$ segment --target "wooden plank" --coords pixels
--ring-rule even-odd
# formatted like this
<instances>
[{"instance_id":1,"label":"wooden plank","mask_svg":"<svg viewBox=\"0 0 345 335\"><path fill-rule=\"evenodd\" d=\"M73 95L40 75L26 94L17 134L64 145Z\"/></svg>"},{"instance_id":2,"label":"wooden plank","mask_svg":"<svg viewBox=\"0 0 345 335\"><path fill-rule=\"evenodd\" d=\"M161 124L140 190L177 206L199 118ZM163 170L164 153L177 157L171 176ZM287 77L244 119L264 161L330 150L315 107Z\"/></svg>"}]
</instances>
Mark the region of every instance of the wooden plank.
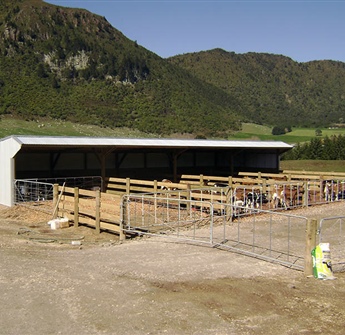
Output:
<instances>
[{"instance_id":1,"label":"wooden plank","mask_svg":"<svg viewBox=\"0 0 345 335\"><path fill-rule=\"evenodd\" d=\"M111 185L107 187L106 192L107 194L108 192L109 191L120 191L120 193L125 193L126 189L126 185Z\"/></svg>"},{"instance_id":2,"label":"wooden plank","mask_svg":"<svg viewBox=\"0 0 345 335\"><path fill-rule=\"evenodd\" d=\"M79 224L85 224L90 226L95 227L95 220L91 218L80 216L79 219Z\"/></svg>"},{"instance_id":3,"label":"wooden plank","mask_svg":"<svg viewBox=\"0 0 345 335\"><path fill-rule=\"evenodd\" d=\"M122 183L120 182L126 183L126 179L125 178L109 177L106 181L110 183Z\"/></svg>"},{"instance_id":4,"label":"wooden plank","mask_svg":"<svg viewBox=\"0 0 345 335\"><path fill-rule=\"evenodd\" d=\"M87 199L83 198L79 198L79 205L82 206L93 206L94 208L95 204L95 198L89 199L91 198Z\"/></svg>"},{"instance_id":5,"label":"wooden plank","mask_svg":"<svg viewBox=\"0 0 345 335\"><path fill-rule=\"evenodd\" d=\"M106 193L101 193L101 197L102 201L119 201L121 200L121 196L108 194Z\"/></svg>"},{"instance_id":6,"label":"wooden plank","mask_svg":"<svg viewBox=\"0 0 345 335\"><path fill-rule=\"evenodd\" d=\"M66 210L64 211L74 212L75 207L74 204L75 203L64 203L63 207L60 207L60 210Z\"/></svg>"},{"instance_id":7,"label":"wooden plank","mask_svg":"<svg viewBox=\"0 0 345 335\"><path fill-rule=\"evenodd\" d=\"M178 184L182 185L180 186L188 184L190 185L194 185L198 187L200 187L200 183L196 183L192 180L180 180L180 183Z\"/></svg>"},{"instance_id":8,"label":"wooden plank","mask_svg":"<svg viewBox=\"0 0 345 335\"><path fill-rule=\"evenodd\" d=\"M95 217L95 213L96 213L94 208L79 208L79 215L86 215L91 217Z\"/></svg>"},{"instance_id":9,"label":"wooden plank","mask_svg":"<svg viewBox=\"0 0 345 335\"><path fill-rule=\"evenodd\" d=\"M63 192L65 194L74 194L74 188L70 187L64 187Z\"/></svg>"},{"instance_id":10,"label":"wooden plank","mask_svg":"<svg viewBox=\"0 0 345 335\"><path fill-rule=\"evenodd\" d=\"M65 193L62 197L62 201L65 202L73 202L74 204L74 195L72 196L66 196Z\"/></svg>"},{"instance_id":11,"label":"wooden plank","mask_svg":"<svg viewBox=\"0 0 345 335\"><path fill-rule=\"evenodd\" d=\"M84 196L91 197L95 198L96 196L96 191L81 189L79 189L79 196Z\"/></svg>"},{"instance_id":12,"label":"wooden plank","mask_svg":"<svg viewBox=\"0 0 345 335\"><path fill-rule=\"evenodd\" d=\"M101 211L105 210L109 212L113 212L117 211L120 207L120 202L114 203L107 203L101 202Z\"/></svg>"},{"instance_id":13,"label":"wooden plank","mask_svg":"<svg viewBox=\"0 0 345 335\"><path fill-rule=\"evenodd\" d=\"M115 214L116 213L110 213L102 212L101 215L101 221L104 220L119 222L120 222L120 217L119 213Z\"/></svg>"},{"instance_id":14,"label":"wooden plank","mask_svg":"<svg viewBox=\"0 0 345 335\"><path fill-rule=\"evenodd\" d=\"M118 233L120 233L120 228L119 224L106 222L101 221L100 224L101 229L106 230L112 231Z\"/></svg>"},{"instance_id":15,"label":"wooden plank","mask_svg":"<svg viewBox=\"0 0 345 335\"><path fill-rule=\"evenodd\" d=\"M186 179L199 180L200 182L200 175L182 175L180 179Z\"/></svg>"}]
</instances>

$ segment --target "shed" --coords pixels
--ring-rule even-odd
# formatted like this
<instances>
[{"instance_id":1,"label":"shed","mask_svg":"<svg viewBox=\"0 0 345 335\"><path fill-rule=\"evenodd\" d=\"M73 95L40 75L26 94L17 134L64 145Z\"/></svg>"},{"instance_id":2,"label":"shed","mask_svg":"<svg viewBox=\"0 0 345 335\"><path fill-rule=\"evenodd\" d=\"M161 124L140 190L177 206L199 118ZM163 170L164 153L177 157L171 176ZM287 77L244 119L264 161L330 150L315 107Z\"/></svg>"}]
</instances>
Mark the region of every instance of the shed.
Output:
<instances>
[{"instance_id":1,"label":"shed","mask_svg":"<svg viewBox=\"0 0 345 335\"><path fill-rule=\"evenodd\" d=\"M292 146L280 141L241 141L221 140L141 138L80 137L13 135L0 140L0 176L1 180L0 195L0 204L12 206L14 202L14 179L52 178L77 176L126 177L150 180L168 178L177 181L182 174L205 174L219 176L235 175L240 171L278 172L280 155L286 151L290 150Z\"/></svg>"}]
</instances>

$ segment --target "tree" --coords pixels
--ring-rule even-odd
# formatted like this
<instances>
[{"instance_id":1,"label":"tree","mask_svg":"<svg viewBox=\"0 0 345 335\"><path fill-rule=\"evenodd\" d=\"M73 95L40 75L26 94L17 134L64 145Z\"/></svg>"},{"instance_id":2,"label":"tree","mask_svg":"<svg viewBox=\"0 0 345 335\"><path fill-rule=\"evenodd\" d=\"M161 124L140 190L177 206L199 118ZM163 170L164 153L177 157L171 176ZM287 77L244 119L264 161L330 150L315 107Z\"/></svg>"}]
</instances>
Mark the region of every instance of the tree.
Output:
<instances>
[{"instance_id":1,"label":"tree","mask_svg":"<svg viewBox=\"0 0 345 335\"><path fill-rule=\"evenodd\" d=\"M313 138L310 142L308 146L308 153L309 159L322 159L323 155L323 147L321 139L315 138Z\"/></svg>"},{"instance_id":2,"label":"tree","mask_svg":"<svg viewBox=\"0 0 345 335\"><path fill-rule=\"evenodd\" d=\"M285 129L282 127L277 126L273 127L272 131L272 135L280 135L285 134Z\"/></svg>"},{"instance_id":3,"label":"tree","mask_svg":"<svg viewBox=\"0 0 345 335\"><path fill-rule=\"evenodd\" d=\"M318 128L318 129L315 130L315 135L318 136L322 136L322 130Z\"/></svg>"}]
</instances>

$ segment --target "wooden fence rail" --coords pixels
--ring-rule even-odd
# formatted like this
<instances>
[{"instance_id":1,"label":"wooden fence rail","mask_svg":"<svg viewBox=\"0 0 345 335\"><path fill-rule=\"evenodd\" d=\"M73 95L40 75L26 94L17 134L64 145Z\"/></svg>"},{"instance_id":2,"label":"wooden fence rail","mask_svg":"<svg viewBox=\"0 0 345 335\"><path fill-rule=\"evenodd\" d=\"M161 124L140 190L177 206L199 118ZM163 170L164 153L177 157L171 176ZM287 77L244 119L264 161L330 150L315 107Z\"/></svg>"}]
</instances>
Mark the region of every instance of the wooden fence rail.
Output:
<instances>
[{"instance_id":1,"label":"wooden fence rail","mask_svg":"<svg viewBox=\"0 0 345 335\"><path fill-rule=\"evenodd\" d=\"M121 223L121 196L117 195L104 193L99 190L91 191L77 188L63 187L58 185L54 185L54 208L58 208L55 214L55 217L66 217L73 222L75 227L82 225L94 227L99 234L101 230L107 230L120 235L120 239L123 239Z\"/></svg>"},{"instance_id":2,"label":"wooden fence rail","mask_svg":"<svg viewBox=\"0 0 345 335\"><path fill-rule=\"evenodd\" d=\"M345 178L345 173L328 175L314 172L306 174L294 171L288 171L288 174L281 173L277 174L240 172L238 177L227 177L200 175L182 175L179 183L173 183L167 180L161 181L141 180L126 178L115 178L111 177L105 180L105 193L98 190L88 190L54 185L54 216L66 217L73 222L74 226L85 225L95 228L97 232L108 230L118 234L123 238L122 220L123 216L122 210L122 197L129 194L158 193L170 192L170 196L181 197L188 200L203 201L210 202L217 207L221 207L224 203L229 203L229 199L236 193L243 193L258 190L262 193L268 194L270 201L274 192L280 189L288 190L294 188L299 190L303 188L308 196L312 195L320 202L324 201L324 181L333 179L335 183L330 186L333 193L344 192L345 197L345 186L342 182ZM224 193L215 190L216 185L228 190ZM307 196L302 203L308 205ZM209 192L205 191L209 187Z\"/></svg>"}]
</instances>

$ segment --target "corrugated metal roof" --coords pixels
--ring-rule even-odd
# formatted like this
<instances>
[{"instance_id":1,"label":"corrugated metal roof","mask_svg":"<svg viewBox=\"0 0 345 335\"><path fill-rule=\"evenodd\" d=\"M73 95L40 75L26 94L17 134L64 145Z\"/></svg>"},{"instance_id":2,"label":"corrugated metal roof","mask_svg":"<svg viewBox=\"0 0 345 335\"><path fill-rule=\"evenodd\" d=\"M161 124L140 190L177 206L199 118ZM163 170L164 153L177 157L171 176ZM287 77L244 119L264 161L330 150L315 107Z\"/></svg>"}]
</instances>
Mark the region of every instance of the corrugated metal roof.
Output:
<instances>
[{"instance_id":1,"label":"corrugated metal roof","mask_svg":"<svg viewBox=\"0 0 345 335\"><path fill-rule=\"evenodd\" d=\"M226 140L214 140L192 139L164 139L152 138L148 139L144 138L123 138L101 137L77 137L55 136L37 136L15 135L2 139L2 142L9 138L12 138L22 145L27 146L94 146L137 147L158 147L179 148L183 147L196 148L241 148L282 149L288 150L293 146L281 141L248 141L244 140L240 141Z\"/></svg>"}]
</instances>

